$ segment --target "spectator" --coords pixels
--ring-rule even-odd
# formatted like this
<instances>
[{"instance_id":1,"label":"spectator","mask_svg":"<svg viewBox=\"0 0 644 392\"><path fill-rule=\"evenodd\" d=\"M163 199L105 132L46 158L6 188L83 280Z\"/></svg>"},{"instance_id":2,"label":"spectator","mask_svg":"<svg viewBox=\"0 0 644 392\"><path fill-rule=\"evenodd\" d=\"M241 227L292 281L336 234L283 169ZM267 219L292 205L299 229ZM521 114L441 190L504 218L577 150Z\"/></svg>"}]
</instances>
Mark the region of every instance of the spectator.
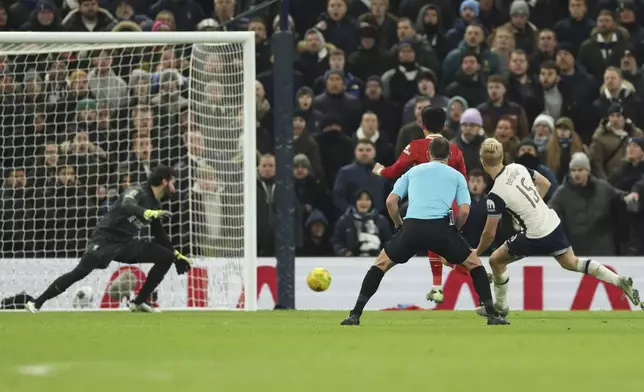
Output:
<instances>
[{"instance_id":1,"label":"spectator","mask_svg":"<svg viewBox=\"0 0 644 392\"><path fill-rule=\"evenodd\" d=\"M430 3L422 7L417 18L417 24L424 40L429 43L439 60L442 61L450 50L449 44L445 35L444 27L439 8L434 4Z\"/></svg>"},{"instance_id":2,"label":"spectator","mask_svg":"<svg viewBox=\"0 0 644 392\"><path fill-rule=\"evenodd\" d=\"M510 74L508 82L508 90L506 94L507 99L518 104L524 108L529 123L532 121L543 111L543 104L537 95L540 89L538 85L539 79L532 77L533 74L529 72L527 56L525 52L519 48L510 53L509 70Z\"/></svg>"},{"instance_id":3,"label":"spectator","mask_svg":"<svg viewBox=\"0 0 644 392\"><path fill-rule=\"evenodd\" d=\"M542 64L547 61L555 61L557 46L558 45L556 33L550 29L543 29L538 34L537 47L535 53L532 54L529 61L529 66L530 74L535 74L539 73Z\"/></svg>"},{"instance_id":4,"label":"spectator","mask_svg":"<svg viewBox=\"0 0 644 392\"><path fill-rule=\"evenodd\" d=\"M608 67L604 73L604 83L600 91L600 95L593 104L594 111L599 118L605 118L609 115L608 111L611 104L617 104L621 105L624 116L632 120L637 127L644 126L644 116L641 109L644 103L637 95L633 86L630 82L624 81L620 70L614 67Z\"/></svg>"},{"instance_id":5,"label":"spectator","mask_svg":"<svg viewBox=\"0 0 644 392\"><path fill-rule=\"evenodd\" d=\"M397 16L413 19L416 18L419 14L422 7L427 4L427 0L400 0ZM440 12L440 19L445 27L454 25L455 19L454 4L449 0L437 0L432 2Z\"/></svg>"},{"instance_id":6,"label":"spectator","mask_svg":"<svg viewBox=\"0 0 644 392\"><path fill-rule=\"evenodd\" d=\"M503 145L504 158L503 163L506 165L514 163L517 155L519 144L519 138L517 137L516 124L513 118L507 115L503 115L498 119L493 137Z\"/></svg>"},{"instance_id":7,"label":"spectator","mask_svg":"<svg viewBox=\"0 0 644 392\"><path fill-rule=\"evenodd\" d=\"M563 116L568 115L567 109L571 106L568 92L560 84L560 78L556 64L551 61L545 61L540 67L538 91L537 98L544 113L549 115L555 120Z\"/></svg>"},{"instance_id":8,"label":"spectator","mask_svg":"<svg viewBox=\"0 0 644 392\"><path fill-rule=\"evenodd\" d=\"M372 38L376 41L379 49L386 50L390 48L398 41L397 32L397 28L398 20L395 16L388 12L389 4L389 0L371 0L370 11L359 16L358 20L360 23L361 36L364 40L364 35L368 29L370 36L372 28L375 34ZM364 26L365 22L369 26ZM363 2L354 2L361 4ZM371 74L365 76L371 76Z\"/></svg>"},{"instance_id":9,"label":"spectator","mask_svg":"<svg viewBox=\"0 0 644 392\"><path fill-rule=\"evenodd\" d=\"M350 204L335 226L334 233L331 240L336 256L375 256L380 252L384 245L391 237L391 230L387 221L374 207L373 199L371 194L368 190L360 189L355 194L354 203Z\"/></svg>"},{"instance_id":10,"label":"spectator","mask_svg":"<svg viewBox=\"0 0 644 392\"><path fill-rule=\"evenodd\" d=\"M475 249L478 245L479 241L487 220L487 197L485 193L486 188L485 177L485 173L479 168L469 169L468 178L468 186L471 198L470 213L466 222L462 229L461 233L469 245Z\"/></svg>"},{"instance_id":11,"label":"spectator","mask_svg":"<svg viewBox=\"0 0 644 392\"><path fill-rule=\"evenodd\" d=\"M644 178L644 138L640 137L634 137L629 139L625 152L625 156L620 166L616 168L608 179L609 183L618 189L629 193L636 183Z\"/></svg>"},{"instance_id":12,"label":"spectator","mask_svg":"<svg viewBox=\"0 0 644 392\"><path fill-rule=\"evenodd\" d=\"M118 0L113 3L114 5L114 12L113 14L118 21L130 21L135 23L138 25L145 22L149 22L150 18L146 15L142 13L137 12L136 5L137 5L136 0Z\"/></svg>"},{"instance_id":13,"label":"spectator","mask_svg":"<svg viewBox=\"0 0 644 392\"><path fill-rule=\"evenodd\" d=\"M539 173L550 181L551 185L544 199L547 202L552 196L558 186L555 174L545 165L541 163L540 155L536 144L530 139L524 139L519 145L517 156L515 162Z\"/></svg>"},{"instance_id":14,"label":"spectator","mask_svg":"<svg viewBox=\"0 0 644 392\"><path fill-rule=\"evenodd\" d=\"M481 115L477 109L471 108L464 111L460 119L460 132L451 142L457 145L461 151L463 155L467 169L470 171L474 169L482 169L479 153L482 143L485 139L482 127L483 123Z\"/></svg>"},{"instance_id":15,"label":"spectator","mask_svg":"<svg viewBox=\"0 0 644 392\"><path fill-rule=\"evenodd\" d=\"M253 18L248 25L248 30L254 32L255 36L256 75L263 72L268 71L272 68L272 63L271 59L272 51L270 43L268 40L268 36L266 22L260 18Z\"/></svg>"},{"instance_id":16,"label":"spectator","mask_svg":"<svg viewBox=\"0 0 644 392\"><path fill-rule=\"evenodd\" d=\"M314 136L319 148L323 170L325 174L325 189L331 189L335 182L336 174L340 168L352 162L354 155L354 145L350 137L343 132L342 121L330 116L325 116L322 121L320 127L322 132Z\"/></svg>"},{"instance_id":17,"label":"spectator","mask_svg":"<svg viewBox=\"0 0 644 392\"><path fill-rule=\"evenodd\" d=\"M112 24L116 22L116 19L105 9L99 7L98 0L78 0L79 7L68 14L67 15L62 22L65 30L83 32L102 31L107 29Z\"/></svg>"},{"instance_id":18,"label":"spectator","mask_svg":"<svg viewBox=\"0 0 644 392\"><path fill-rule=\"evenodd\" d=\"M319 110L314 110L312 106L314 95L313 90L306 86L301 88L297 92L296 101L296 110L299 109L306 123L306 129L309 134L313 136L320 132L320 125L323 115Z\"/></svg>"},{"instance_id":19,"label":"spectator","mask_svg":"<svg viewBox=\"0 0 644 392\"><path fill-rule=\"evenodd\" d=\"M547 147L554 132L554 127L555 121L549 114L541 114L533 121L532 132L530 138L537 147L537 151L540 157L542 163L547 163Z\"/></svg>"},{"instance_id":20,"label":"spectator","mask_svg":"<svg viewBox=\"0 0 644 392\"><path fill-rule=\"evenodd\" d=\"M130 94L130 106L133 107L139 104L150 104L151 88L151 75L147 72L139 69L133 71L129 78L128 86Z\"/></svg>"},{"instance_id":21,"label":"spectator","mask_svg":"<svg viewBox=\"0 0 644 392\"><path fill-rule=\"evenodd\" d=\"M299 68L303 75L303 81L305 86L312 86L314 82L318 77L323 75L329 68L329 63L330 51L336 47L331 44L327 44L324 37L320 31L316 29L308 29L303 40L297 44L297 49L300 55L300 59Z\"/></svg>"},{"instance_id":22,"label":"spectator","mask_svg":"<svg viewBox=\"0 0 644 392\"><path fill-rule=\"evenodd\" d=\"M593 31L588 39L583 42L579 49L578 62L585 67L588 72L596 78L601 78L607 67L619 65L619 60L623 54L628 44L628 34L625 29L617 27L612 11L606 10L602 10L597 18L597 27Z\"/></svg>"},{"instance_id":23,"label":"spectator","mask_svg":"<svg viewBox=\"0 0 644 392\"><path fill-rule=\"evenodd\" d=\"M487 92L482 80L481 69L482 68L477 55L473 53L469 53L462 56L461 61L461 69L456 75L455 79L445 90L446 94L450 97L458 96L463 97L469 106L477 106L483 103L487 98Z\"/></svg>"},{"instance_id":24,"label":"spectator","mask_svg":"<svg viewBox=\"0 0 644 392\"><path fill-rule=\"evenodd\" d=\"M357 129L360 119L360 115L362 110L360 101L353 96L347 93L345 83L346 77L342 71L329 71L326 75L325 81L326 91L314 98L313 105L313 109L318 110L324 115L338 115L342 120L343 128L347 131Z\"/></svg>"},{"instance_id":25,"label":"spectator","mask_svg":"<svg viewBox=\"0 0 644 392\"><path fill-rule=\"evenodd\" d=\"M382 61L387 58L387 53L377 43L377 31L372 25L361 27L358 32L360 40L360 44L357 50L348 56L348 68L350 72L354 74L360 79L364 81L374 75L380 75L386 71L387 67L386 61ZM379 1L381 2L384 0L375 0L372 4Z\"/></svg>"},{"instance_id":26,"label":"spectator","mask_svg":"<svg viewBox=\"0 0 644 392\"><path fill-rule=\"evenodd\" d=\"M458 134L460 127L460 120L465 110L469 108L467 101L463 97L459 96L455 96L450 99L447 108L447 123L443 131L443 136L451 136L451 138Z\"/></svg>"},{"instance_id":27,"label":"spectator","mask_svg":"<svg viewBox=\"0 0 644 392\"><path fill-rule=\"evenodd\" d=\"M631 49L626 49L620 61L620 69L624 80L630 82L633 86L637 97L641 99L644 95L644 74L638 65L638 62L635 54Z\"/></svg>"},{"instance_id":28,"label":"spectator","mask_svg":"<svg viewBox=\"0 0 644 392\"><path fill-rule=\"evenodd\" d=\"M530 17L530 8L527 2L523 0L514 0L511 5L510 10L510 21L504 25L509 31L513 31L516 45L516 48L521 49L527 54L531 55L535 52L538 30L536 26L529 21Z\"/></svg>"},{"instance_id":29,"label":"spectator","mask_svg":"<svg viewBox=\"0 0 644 392\"><path fill-rule=\"evenodd\" d=\"M314 210L318 210L328 215L330 206L328 202L329 198L329 193L320 180L314 176L311 170L311 163L308 157L303 154L298 154L294 156L293 166L294 182L297 199L300 205L303 209L303 219L302 223L308 219L310 213Z\"/></svg>"},{"instance_id":30,"label":"spectator","mask_svg":"<svg viewBox=\"0 0 644 392\"><path fill-rule=\"evenodd\" d=\"M529 127L524 109L514 102L507 101L505 97L506 93L506 88L504 79L498 75L493 75L487 79L487 86L488 100L477 107L483 118L484 130L488 136L494 135L497 123L501 117L505 115L510 117L516 124L516 137L523 138L529 136Z\"/></svg>"},{"instance_id":31,"label":"spectator","mask_svg":"<svg viewBox=\"0 0 644 392\"><path fill-rule=\"evenodd\" d=\"M178 189L182 190L186 190L193 187L193 180L199 168L210 167L206 154L204 136L197 130L188 131L185 135L188 152L186 156L182 157L180 161L175 166L178 179ZM203 174L209 176L215 173L208 173L204 172Z\"/></svg>"},{"instance_id":32,"label":"spectator","mask_svg":"<svg viewBox=\"0 0 644 392\"><path fill-rule=\"evenodd\" d=\"M342 214L351 206L357 191L361 189L366 189L370 194L370 198L371 204L369 209L373 208L377 212L383 211L385 206L385 191L386 179L380 176L373 174L372 171L375 161L375 144L369 140L361 140L356 144L355 151L355 162L341 168L338 172L333 188L333 198L337 213Z\"/></svg>"},{"instance_id":33,"label":"spectator","mask_svg":"<svg viewBox=\"0 0 644 392\"><path fill-rule=\"evenodd\" d=\"M636 5L634 0L620 0L618 3L618 22L628 33L630 42L635 48L642 49L642 45L644 42L644 28L638 22L637 18L638 6ZM642 5L640 1L640 7Z\"/></svg>"},{"instance_id":34,"label":"spectator","mask_svg":"<svg viewBox=\"0 0 644 392\"><path fill-rule=\"evenodd\" d=\"M275 255L275 202L274 198L275 192L275 175L276 171L275 164L275 157L270 154L263 154L259 160L257 184L257 255L261 257L270 257Z\"/></svg>"},{"instance_id":35,"label":"spectator","mask_svg":"<svg viewBox=\"0 0 644 392\"><path fill-rule=\"evenodd\" d=\"M53 53L47 56L47 71L44 79L45 85L45 92L47 96L46 102L49 104L54 104L63 101L68 85L66 79L68 75L68 59L64 56L60 54L53 54ZM2 72L8 73L6 69Z\"/></svg>"},{"instance_id":36,"label":"spectator","mask_svg":"<svg viewBox=\"0 0 644 392\"><path fill-rule=\"evenodd\" d=\"M39 0L34 10L30 14L27 21L21 26L21 30L51 32L60 31L63 29L61 21L60 12L59 8L54 3L49 0Z\"/></svg>"},{"instance_id":37,"label":"spectator","mask_svg":"<svg viewBox=\"0 0 644 392\"><path fill-rule=\"evenodd\" d=\"M588 13L587 0L569 0L569 6L568 8L570 16L567 18L559 21L555 24L554 31L560 43L566 43L568 47L575 51L570 53L575 56L582 43L590 36L595 26L594 21L588 17Z\"/></svg>"},{"instance_id":38,"label":"spectator","mask_svg":"<svg viewBox=\"0 0 644 392\"><path fill-rule=\"evenodd\" d=\"M258 81L255 82L256 106L256 121L258 122L258 126L262 128L267 130L271 134L273 134L274 119L272 109L266 93L266 91L262 83Z\"/></svg>"},{"instance_id":39,"label":"spectator","mask_svg":"<svg viewBox=\"0 0 644 392\"><path fill-rule=\"evenodd\" d=\"M181 111L183 107L188 106L188 100L181 96L181 75L176 69L167 69L160 72L159 77L159 94L149 100L157 116L161 117L163 121L162 125L169 125ZM214 82L206 86L206 93L211 100L216 100L222 94L213 88L217 82ZM217 110L221 113L222 109L220 105L219 107L210 108Z\"/></svg>"},{"instance_id":40,"label":"spectator","mask_svg":"<svg viewBox=\"0 0 644 392\"><path fill-rule=\"evenodd\" d=\"M34 179L33 189L43 189L46 184L52 182L57 175L58 159L58 146L54 143L50 142L43 145L39 150L38 157L32 170L28 177Z\"/></svg>"},{"instance_id":41,"label":"spectator","mask_svg":"<svg viewBox=\"0 0 644 392\"><path fill-rule=\"evenodd\" d=\"M446 108L449 101L447 97L437 94L436 95L437 77L430 71L426 71L419 74L417 80L417 96L427 97L430 101L432 107ZM415 97L407 101L404 107L403 114L403 123L408 123L414 120L414 115Z\"/></svg>"},{"instance_id":42,"label":"spectator","mask_svg":"<svg viewBox=\"0 0 644 392\"><path fill-rule=\"evenodd\" d=\"M152 160L152 156L154 148L151 140L149 136L146 132L136 132L133 136L130 147L130 155L127 161L120 163L119 172L129 172L133 183L138 183L146 181L150 172L156 165Z\"/></svg>"},{"instance_id":43,"label":"spectator","mask_svg":"<svg viewBox=\"0 0 644 392\"><path fill-rule=\"evenodd\" d=\"M325 80L329 72L334 71L341 71L345 76L345 91L356 98L360 100L364 85L363 81L347 71L345 68L345 53L340 49L335 49L331 51L331 55L329 61L329 70L324 75L317 78L314 85L314 89L315 93L320 94L324 92L325 88Z\"/></svg>"},{"instance_id":44,"label":"spectator","mask_svg":"<svg viewBox=\"0 0 644 392\"><path fill-rule=\"evenodd\" d=\"M590 157L592 164L592 170L596 177L604 180L613 174L614 171L618 169L625 154L626 146L630 138L635 137L643 137L644 133L632 123L630 119L625 116L623 107L619 104L613 102L608 109L608 118L602 121L593 136L593 141L590 147Z\"/></svg>"},{"instance_id":45,"label":"spectator","mask_svg":"<svg viewBox=\"0 0 644 392\"><path fill-rule=\"evenodd\" d=\"M409 99L413 98L417 89L417 81L420 74L424 72L430 72L430 70L420 65L416 60L416 54L410 42L406 41L401 41L398 45L397 64L394 68L387 71L382 75L382 83L384 87L384 96L399 106L403 106Z\"/></svg>"},{"instance_id":46,"label":"spectator","mask_svg":"<svg viewBox=\"0 0 644 392\"><path fill-rule=\"evenodd\" d=\"M326 12L322 13L318 18L318 23L314 26L322 32L327 42L331 43L338 48L342 49L345 53L350 53L357 49L358 45L357 33L358 29L358 25L355 19L347 14L348 9L347 4L347 0L328 0Z\"/></svg>"},{"instance_id":47,"label":"spectator","mask_svg":"<svg viewBox=\"0 0 644 392\"><path fill-rule=\"evenodd\" d=\"M479 9L479 13L478 18L483 27L485 31L492 31L503 24L507 19L506 17L496 4L495 0L478 0Z\"/></svg>"},{"instance_id":48,"label":"spectator","mask_svg":"<svg viewBox=\"0 0 644 392\"><path fill-rule=\"evenodd\" d=\"M436 73L440 71L438 59L430 44L419 35L411 19L405 18L401 18L398 22L398 28L397 33L399 42L391 48L391 52L392 57L396 57L400 50L400 45L404 44L410 44L415 54L415 60L420 66L431 70Z\"/></svg>"},{"instance_id":49,"label":"spectator","mask_svg":"<svg viewBox=\"0 0 644 392\"><path fill-rule=\"evenodd\" d=\"M274 104L275 77L275 73L273 67L274 59L274 55L270 56L271 67L266 71L258 75L257 76L257 81L261 82L263 86L270 104ZM304 86L304 76L301 72L294 68L293 75L293 91L295 92Z\"/></svg>"},{"instance_id":50,"label":"spectator","mask_svg":"<svg viewBox=\"0 0 644 392\"><path fill-rule=\"evenodd\" d=\"M316 178L320 179L324 179L324 172L322 166L319 149L317 143L311 135L305 132L306 124L305 114L300 110L295 110L293 113L293 146L294 154L303 154L308 158L310 162L309 166L311 167Z\"/></svg>"},{"instance_id":51,"label":"spectator","mask_svg":"<svg viewBox=\"0 0 644 392\"><path fill-rule=\"evenodd\" d=\"M549 204L557 213L561 219L567 236L576 253L580 255L614 255L617 251L617 245L614 238L615 228L615 221L614 206L621 196L619 191L606 182L591 175L589 158L583 153L575 153L570 162L570 172L562 184L556 191Z\"/></svg>"},{"instance_id":52,"label":"spectator","mask_svg":"<svg viewBox=\"0 0 644 392\"><path fill-rule=\"evenodd\" d=\"M423 138L425 138L422 127L422 111L425 107L430 106L430 100L424 97L417 97L415 104L415 121L408 123L401 128L398 134L395 150L395 156L398 157L406 146L413 140Z\"/></svg>"},{"instance_id":53,"label":"spectator","mask_svg":"<svg viewBox=\"0 0 644 392\"><path fill-rule=\"evenodd\" d=\"M302 249L301 247L297 253L298 256L309 257L326 257L334 255L333 247L330 242L330 238L328 227L329 223L325 216L318 210L314 210L308 217L304 225L305 233Z\"/></svg>"},{"instance_id":54,"label":"spectator","mask_svg":"<svg viewBox=\"0 0 644 392\"><path fill-rule=\"evenodd\" d=\"M452 50L446 57L442 65L441 80L441 87L444 88L454 81L463 57L466 53L476 53L482 66L482 78L484 82L490 74L495 74L503 75L505 70L499 57L486 48L484 41L484 34L482 26L470 25L466 30L465 36L463 40L456 49Z\"/></svg>"},{"instance_id":55,"label":"spectator","mask_svg":"<svg viewBox=\"0 0 644 392\"><path fill-rule=\"evenodd\" d=\"M514 31L507 27L502 26L493 31L488 40L491 52L497 55L502 64L503 68L507 68L511 52L516 49L515 39L513 33Z\"/></svg>"},{"instance_id":56,"label":"spectator","mask_svg":"<svg viewBox=\"0 0 644 392\"><path fill-rule=\"evenodd\" d=\"M248 30L248 19L244 17L238 18L236 16L237 0L214 0L214 9L212 17L226 31L244 31ZM192 30L195 28L191 26L187 30ZM184 10L180 10L177 12L187 12ZM198 23L203 17L195 22ZM189 12L186 16L190 16Z\"/></svg>"},{"instance_id":57,"label":"spectator","mask_svg":"<svg viewBox=\"0 0 644 392\"><path fill-rule=\"evenodd\" d=\"M99 101L107 101L109 108L117 108L127 102L128 90L127 84L123 79L116 75L112 69L112 58L108 50L99 50L95 55L93 62L95 66L88 74L89 89L93 96Z\"/></svg>"},{"instance_id":58,"label":"spectator","mask_svg":"<svg viewBox=\"0 0 644 392\"><path fill-rule=\"evenodd\" d=\"M380 130L386 132L388 140L393 141L397 139L401 119L399 113L399 109L390 101L383 96L382 82L379 76L371 76L367 81L365 91L362 103L364 110L372 112L377 115L380 126Z\"/></svg>"},{"instance_id":59,"label":"spectator","mask_svg":"<svg viewBox=\"0 0 644 392\"><path fill-rule=\"evenodd\" d=\"M448 47L453 49L458 46L463 39L467 28L469 25L478 23L479 9L479 5L477 1L473 0L465 0L461 2L459 9L460 18L457 18L452 28L447 32L446 37Z\"/></svg>"},{"instance_id":60,"label":"spectator","mask_svg":"<svg viewBox=\"0 0 644 392\"><path fill-rule=\"evenodd\" d=\"M548 166L556 176L558 183L562 184L569 170L569 162L574 154L580 152L584 152L584 147L580 137L575 131L574 123L570 118L562 117L555 122L555 133L548 143L547 150L547 157L546 161Z\"/></svg>"},{"instance_id":61,"label":"spectator","mask_svg":"<svg viewBox=\"0 0 644 392\"><path fill-rule=\"evenodd\" d=\"M158 0L149 8L148 15L155 17L162 11L167 10L174 16L177 30L180 31L192 31L196 29L197 24L205 18L204 12L196 0ZM215 0L215 6L216 8L218 3L226 3L225 7L230 3L234 4L235 0Z\"/></svg>"},{"instance_id":62,"label":"spectator","mask_svg":"<svg viewBox=\"0 0 644 392\"><path fill-rule=\"evenodd\" d=\"M387 166L393 164L395 160L393 146L387 139L387 135L380 133L378 119L374 113L370 112L365 112L362 117L361 127L356 132L353 136L353 140L356 144L361 140L370 140L374 144L376 152L375 157L375 161Z\"/></svg>"},{"instance_id":63,"label":"spectator","mask_svg":"<svg viewBox=\"0 0 644 392\"><path fill-rule=\"evenodd\" d=\"M36 210L33 201L34 199L29 188L27 179L24 168L17 167L12 169L7 170L1 191L0 199L1 227L2 249L3 257L16 258L24 257L29 243L32 239L33 228L36 223L34 219ZM37 224L42 224L43 219L39 219Z\"/></svg>"}]
</instances>

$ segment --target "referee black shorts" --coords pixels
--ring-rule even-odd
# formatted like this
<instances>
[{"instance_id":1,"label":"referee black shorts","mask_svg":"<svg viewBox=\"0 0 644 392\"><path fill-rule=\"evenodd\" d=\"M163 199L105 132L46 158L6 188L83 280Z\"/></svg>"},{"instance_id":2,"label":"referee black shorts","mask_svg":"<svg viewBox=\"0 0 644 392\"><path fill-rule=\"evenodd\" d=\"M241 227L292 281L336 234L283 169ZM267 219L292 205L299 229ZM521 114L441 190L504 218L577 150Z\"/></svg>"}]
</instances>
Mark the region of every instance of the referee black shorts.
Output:
<instances>
[{"instance_id":1,"label":"referee black shorts","mask_svg":"<svg viewBox=\"0 0 644 392\"><path fill-rule=\"evenodd\" d=\"M115 235L107 232L95 232L89 240L86 251L82 257L80 262L80 266L88 270L101 269L107 268L112 261L116 261L127 264L170 262L174 261L174 256L173 251L158 244L152 242Z\"/></svg>"},{"instance_id":2,"label":"referee black shorts","mask_svg":"<svg viewBox=\"0 0 644 392\"><path fill-rule=\"evenodd\" d=\"M384 249L389 258L396 264L402 264L407 262L411 258L421 251L431 251L443 257L451 264L461 264L468 258L472 250L464 238L449 223L448 218L442 219L405 219L401 228L384 247Z\"/></svg>"}]
</instances>

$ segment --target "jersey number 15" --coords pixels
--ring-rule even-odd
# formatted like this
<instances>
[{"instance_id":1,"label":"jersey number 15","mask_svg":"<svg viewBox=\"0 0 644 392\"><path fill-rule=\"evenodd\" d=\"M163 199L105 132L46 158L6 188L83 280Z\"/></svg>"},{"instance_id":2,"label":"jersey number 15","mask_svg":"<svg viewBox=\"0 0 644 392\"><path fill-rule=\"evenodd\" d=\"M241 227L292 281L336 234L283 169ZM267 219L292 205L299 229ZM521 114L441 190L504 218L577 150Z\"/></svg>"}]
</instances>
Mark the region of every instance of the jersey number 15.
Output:
<instances>
[{"instance_id":1,"label":"jersey number 15","mask_svg":"<svg viewBox=\"0 0 644 392\"><path fill-rule=\"evenodd\" d=\"M526 179L522 178L520 184L514 185L526 198L529 201L533 208L535 208L540 199L539 195L532 185L526 183Z\"/></svg>"}]
</instances>

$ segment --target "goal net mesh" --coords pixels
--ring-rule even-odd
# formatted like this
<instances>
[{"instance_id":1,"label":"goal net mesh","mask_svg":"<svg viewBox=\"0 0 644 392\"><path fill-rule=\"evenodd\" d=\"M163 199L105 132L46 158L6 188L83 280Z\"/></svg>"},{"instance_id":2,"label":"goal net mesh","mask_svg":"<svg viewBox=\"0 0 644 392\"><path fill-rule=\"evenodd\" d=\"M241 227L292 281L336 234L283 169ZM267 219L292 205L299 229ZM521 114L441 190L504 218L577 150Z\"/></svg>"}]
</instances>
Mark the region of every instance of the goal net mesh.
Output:
<instances>
[{"instance_id":1,"label":"goal net mesh","mask_svg":"<svg viewBox=\"0 0 644 392\"><path fill-rule=\"evenodd\" d=\"M146 181L148 173L158 164L173 166L177 172L177 194L163 206L173 212L166 228L176 248L195 260L191 274L180 276L172 269L151 300L163 308L203 307L212 308L243 308L244 212L243 159L256 159L242 154L244 121L243 44L129 45L109 44L79 45L57 44L0 44L0 115L3 180L1 202L2 258L0 265L0 298L6 299L4 306L12 307L12 296L22 292L36 297L56 278L76 265L96 224L125 189L134 184ZM114 262L107 269L95 271L62 295L46 304L43 309L67 309L75 307L116 308L123 306L125 299L140 288L150 265L127 266ZM149 232L141 231L140 237L148 240Z\"/></svg>"}]
</instances>

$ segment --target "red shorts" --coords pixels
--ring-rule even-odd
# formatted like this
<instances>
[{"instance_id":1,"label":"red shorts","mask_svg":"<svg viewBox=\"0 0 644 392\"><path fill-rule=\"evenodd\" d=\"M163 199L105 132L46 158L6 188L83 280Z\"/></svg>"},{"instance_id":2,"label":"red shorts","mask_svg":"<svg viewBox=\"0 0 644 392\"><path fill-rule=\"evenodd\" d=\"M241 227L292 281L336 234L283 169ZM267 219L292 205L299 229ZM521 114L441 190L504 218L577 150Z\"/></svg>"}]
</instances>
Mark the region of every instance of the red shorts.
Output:
<instances>
[{"instance_id":1,"label":"red shorts","mask_svg":"<svg viewBox=\"0 0 644 392\"><path fill-rule=\"evenodd\" d=\"M435 261L440 261L441 257L441 256L433 252L429 251L428 254L430 261L430 262ZM458 214L458 205L455 199L452 204L452 209L455 220Z\"/></svg>"}]
</instances>

